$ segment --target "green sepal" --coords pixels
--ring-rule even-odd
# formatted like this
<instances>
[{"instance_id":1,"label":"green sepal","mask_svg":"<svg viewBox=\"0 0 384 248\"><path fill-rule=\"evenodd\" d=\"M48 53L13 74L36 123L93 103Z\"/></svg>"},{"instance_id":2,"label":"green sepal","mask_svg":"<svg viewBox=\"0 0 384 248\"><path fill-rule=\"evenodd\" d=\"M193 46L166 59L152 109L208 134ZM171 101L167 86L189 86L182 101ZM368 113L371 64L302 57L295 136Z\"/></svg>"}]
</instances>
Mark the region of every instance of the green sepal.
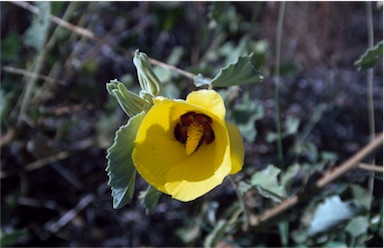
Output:
<instances>
[{"instance_id":1,"label":"green sepal","mask_svg":"<svg viewBox=\"0 0 384 248\"><path fill-rule=\"evenodd\" d=\"M162 195L162 192L158 191L157 189L150 185L149 184L147 190L140 192L139 198L144 206L146 210L146 213L147 215L151 214L157 205L161 195Z\"/></svg>"},{"instance_id":2,"label":"green sepal","mask_svg":"<svg viewBox=\"0 0 384 248\"><path fill-rule=\"evenodd\" d=\"M357 65L359 71L364 71L370 68L373 68L378 62L380 58L383 54L383 41L379 41L374 47L367 49L365 53L355 62L355 65Z\"/></svg>"},{"instance_id":3,"label":"green sepal","mask_svg":"<svg viewBox=\"0 0 384 248\"><path fill-rule=\"evenodd\" d=\"M238 57L236 61L232 63L221 69L219 73L211 80L205 78L199 73L194 79L194 84L198 87L205 85L211 85L215 87L226 87L243 84L260 82L264 79L260 71L255 68L252 63L251 60L254 54L252 53L246 56L242 56Z\"/></svg>"},{"instance_id":4,"label":"green sepal","mask_svg":"<svg viewBox=\"0 0 384 248\"><path fill-rule=\"evenodd\" d=\"M123 83L122 83L115 79L116 80L110 80L110 83L107 83L106 86L107 90L110 95L114 96L125 113L130 117L132 117L143 111L148 111L151 107L153 103L128 90Z\"/></svg>"},{"instance_id":5,"label":"green sepal","mask_svg":"<svg viewBox=\"0 0 384 248\"><path fill-rule=\"evenodd\" d=\"M126 125L121 126L115 135L114 143L107 151L107 155L108 165L106 169L109 179L108 183L111 187L113 200L113 208L117 209L121 208L127 204L130 203L133 196L136 173L136 169L132 159L132 152L134 148L134 142L139 127L146 113L142 112L129 119Z\"/></svg>"}]
</instances>

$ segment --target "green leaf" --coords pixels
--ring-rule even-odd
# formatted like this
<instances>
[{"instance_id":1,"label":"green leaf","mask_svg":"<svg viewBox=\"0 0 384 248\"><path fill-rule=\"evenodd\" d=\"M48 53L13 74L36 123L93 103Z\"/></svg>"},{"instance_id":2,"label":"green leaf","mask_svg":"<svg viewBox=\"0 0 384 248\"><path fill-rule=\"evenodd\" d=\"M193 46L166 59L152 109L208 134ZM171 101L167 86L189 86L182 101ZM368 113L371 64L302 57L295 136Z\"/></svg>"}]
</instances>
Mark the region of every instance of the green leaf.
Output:
<instances>
[{"instance_id":1,"label":"green leaf","mask_svg":"<svg viewBox=\"0 0 384 248\"><path fill-rule=\"evenodd\" d=\"M42 50L45 45L46 42L49 25L50 10L51 8L50 3L51 2L47 1L38 2L40 1L36 2L36 6L39 10L38 14L35 16L33 20L31 25L26 32L24 41L26 45L34 48L39 51L40 50Z\"/></svg>"},{"instance_id":2,"label":"green leaf","mask_svg":"<svg viewBox=\"0 0 384 248\"><path fill-rule=\"evenodd\" d=\"M9 60L13 62L18 60L18 54L21 49L21 40L20 35L14 32L10 32L7 36L3 38L3 40L1 44L2 59Z\"/></svg>"},{"instance_id":3,"label":"green leaf","mask_svg":"<svg viewBox=\"0 0 384 248\"><path fill-rule=\"evenodd\" d=\"M216 87L227 87L231 86L244 84L249 83L254 83L262 81L263 77L260 71L255 69L255 68L251 62L252 57L253 53L242 57L238 57L236 61L232 63L221 69L219 73L211 80L207 78L200 74L197 75L194 79L194 84L198 87L211 84Z\"/></svg>"},{"instance_id":4,"label":"green leaf","mask_svg":"<svg viewBox=\"0 0 384 248\"><path fill-rule=\"evenodd\" d=\"M14 245L16 242L25 237L28 236L28 232L27 229L19 229L21 230L16 230L10 233L2 233L4 232L0 231L0 246L3 247Z\"/></svg>"},{"instance_id":5,"label":"green leaf","mask_svg":"<svg viewBox=\"0 0 384 248\"><path fill-rule=\"evenodd\" d=\"M212 79L211 84L216 87L226 87L234 85L239 85L249 83L254 83L262 81L263 77L260 71L255 69L251 62L252 57L254 53L252 53L247 56L240 57L233 63L230 64L224 68L220 70L219 74Z\"/></svg>"},{"instance_id":6,"label":"green leaf","mask_svg":"<svg viewBox=\"0 0 384 248\"><path fill-rule=\"evenodd\" d=\"M146 210L146 214L148 215L151 214L154 209L157 205L161 195L162 195L162 192L159 191L155 188L153 186L149 185L147 189L147 190L141 192L139 198L144 206Z\"/></svg>"},{"instance_id":7,"label":"green leaf","mask_svg":"<svg viewBox=\"0 0 384 248\"><path fill-rule=\"evenodd\" d=\"M211 83L211 79L204 77L203 75L199 73L198 75L194 77L194 83L196 87L200 87L206 85L210 85Z\"/></svg>"},{"instance_id":8,"label":"green leaf","mask_svg":"<svg viewBox=\"0 0 384 248\"><path fill-rule=\"evenodd\" d=\"M292 195L298 192L292 192L292 187L295 179L300 172L301 170L300 165L297 163L295 163L292 165L286 170L285 171L281 177L281 183L285 188L288 194Z\"/></svg>"},{"instance_id":9,"label":"green leaf","mask_svg":"<svg viewBox=\"0 0 384 248\"><path fill-rule=\"evenodd\" d=\"M252 188L252 185L246 182L242 181L240 181L237 187L238 187L239 192L243 195Z\"/></svg>"},{"instance_id":10,"label":"green leaf","mask_svg":"<svg viewBox=\"0 0 384 248\"><path fill-rule=\"evenodd\" d=\"M355 218L350 221L346 228L346 231L352 235L353 237L357 237L363 234L366 234L368 229L369 223L368 218L365 216L360 216Z\"/></svg>"},{"instance_id":11,"label":"green leaf","mask_svg":"<svg viewBox=\"0 0 384 248\"><path fill-rule=\"evenodd\" d=\"M199 236L200 232L200 226L196 225L194 225L190 227L182 227L176 230L176 235L181 239L183 243L187 244L191 242L197 238Z\"/></svg>"},{"instance_id":12,"label":"green leaf","mask_svg":"<svg viewBox=\"0 0 384 248\"><path fill-rule=\"evenodd\" d=\"M225 220L219 220L218 222L211 233L207 236L204 242L204 247L216 247L216 243L221 240L224 236L227 223Z\"/></svg>"},{"instance_id":13,"label":"green leaf","mask_svg":"<svg viewBox=\"0 0 384 248\"><path fill-rule=\"evenodd\" d=\"M136 174L136 170L131 156L134 148L134 141L138 129L145 115L143 111L130 119L127 124L120 127L116 133L114 143L107 151L107 155L108 165L106 169L108 173L109 179L108 184L112 187L113 207L116 209L121 208L131 201L133 194Z\"/></svg>"},{"instance_id":14,"label":"green leaf","mask_svg":"<svg viewBox=\"0 0 384 248\"><path fill-rule=\"evenodd\" d=\"M339 225L358 215L362 210L360 206L354 202L351 201L347 202L342 202L339 196L336 195L326 198L324 202L318 205L316 210L307 235L313 236L319 233L326 232Z\"/></svg>"},{"instance_id":15,"label":"green leaf","mask_svg":"<svg viewBox=\"0 0 384 248\"><path fill-rule=\"evenodd\" d=\"M372 201L372 194L370 194L368 190L365 189L358 185L350 185L350 188L352 193L353 199L354 199L362 206L368 211L370 210Z\"/></svg>"},{"instance_id":16,"label":"green leaf","mask_svg":"<svg viewBox=\"0 0 384 248\"><path fill-rule=\"evenodd\" d=\"M235 123L239 129L243 137L249 142L253 142L257 134L257 131L255 127L255 121L264 118L264 110L262 106L254 101L250 100L249 93L245 92L243 95L241 104L235 104L232 115Z\"/></svg>"},{"instance_id":17,"label":"green leaf","mask_svg":"<svg viewBox=\"0 0 384 248\"><path fill-rule=\"evenodd\" d=\"M361 71L368 70L366 69L372 68L377 64L380 58L383 54L383 41L380 41L373 47L366 50L366 51L354 64L358 66L358 70Z\"/></svg>"},{"instance_id":18,"label":"green leaf","mask_svg":"<svg viewBox=\"0 0 384 248\"><path fill-rule=\"evenodd\" d=\"M267 168L262 171L256 173L252 176L251 181L252 185L257 186L258 189L261 195L265 197L270 198L275 201L280 202L282 197L285 197L286 194L283 186L279 185L278 180L278 176L281 170L270 164Z\"/></svg>"}]
</instances>

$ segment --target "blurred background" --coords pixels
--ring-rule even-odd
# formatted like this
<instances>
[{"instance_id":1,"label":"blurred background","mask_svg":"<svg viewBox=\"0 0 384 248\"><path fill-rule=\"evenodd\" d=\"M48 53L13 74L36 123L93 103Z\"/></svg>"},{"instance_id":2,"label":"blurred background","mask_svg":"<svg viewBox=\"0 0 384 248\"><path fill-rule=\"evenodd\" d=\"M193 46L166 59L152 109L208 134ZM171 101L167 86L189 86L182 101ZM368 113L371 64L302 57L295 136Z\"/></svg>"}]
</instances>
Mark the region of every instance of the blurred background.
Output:
<instances>
[{"instance_id":1,"label":"blurred background","mask_svg":"<svg viewBox=\"0 0 384 248\"><path fill-rule=\"evenodd\" d=\"M214 77L220 69L241 55L254 52L253 65L262 71L264 82L226 89L218 89L225 98L231 116L241 129L245 141L246 157L244 168L237 176L240 180L271 164L277 165L274 89L273 77L276 60L276 33L280 2L53 2L47 3L1 2L1 113L1 229L4 245L25 246L202 246L206 237L211 230L212 214L222 217L237 198L234 189L227 180L220 186L205 196L189 203L182 203L163 195L159 204L151 215L147 216L138 196L140 191L146 189L146 183L138 177L133 202L120 210L113 209L106 171L106 150L112 143L115 131L129 119L106 90L106 83L117 78L133 91L139 90L132 54L138 48L150 57L191 73ZM283 140L285 162L287 166L295 162L314 164L322 163L324 170L348 159L370 140L367 92L367 72L359 72L354 63L368 48L367 2L286 2L283 24L280 75L281 75L280 98L282 126L286 136ZM239 231L232 234L234 242L225 246L281 246L277 226L259 230ZM164 85L164 96L182 99L195 88L191 80L171 70L154 65L154 70ZM376 133L382 132L383 94L383 67L381 59L373 70L373 98ZM371 5L374 45L382 39L383 12L375 1ZM367 186L369 172L356 168L340 180ZM382 212L382 175L375 179L373 211ZM382 238L374 233L367 246L382 246ZM250 203L258 214L270 205ZM290 223L291 230L300 229L301 223L298 218ZM376 164L382 164L382 151L376 155ZM297 244L297 239L289 237L290 246ZM253 201L260 202L260 196L254 196Z\"/></svg>"}]
</instances>

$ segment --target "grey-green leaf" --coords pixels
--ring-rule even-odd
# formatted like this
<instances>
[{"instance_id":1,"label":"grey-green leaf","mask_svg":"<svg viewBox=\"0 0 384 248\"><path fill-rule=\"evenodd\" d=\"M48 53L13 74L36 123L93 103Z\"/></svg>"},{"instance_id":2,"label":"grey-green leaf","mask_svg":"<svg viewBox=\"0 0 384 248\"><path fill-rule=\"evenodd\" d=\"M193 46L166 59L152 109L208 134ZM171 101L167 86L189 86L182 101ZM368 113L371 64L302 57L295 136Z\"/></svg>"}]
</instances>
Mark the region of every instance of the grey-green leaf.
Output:
<instances>
[{"instance_id":1,"label":"grey-green leaf","mask_svg":"<svg viewBox=\"0 0 384 248\"><path fill-rule=\"evenodd\" d=\"M132 201L136 174L136 170L131 156L134 148L134 140L135 140L137 131L146 113L142 112L129 119L128 123L120 127L116 133L114 143L107 151L107 155L108 165L106 169L108 173L109 179L108 184L112 187L113 207L116 209L121 208Z\"/></svg>"},{"instance_id":2,"label":"grey-green leaf","mask_svg":"<svg viewBox=\"0 0 384 248\"><path fill-rule=\"evenodd\" d=\"M198 75L194 77L194 83L196 87L200 87L206 85L210 85L211 83L211 79L204 77L203 75L199 73Z\"/></svg>"},{"instance_id":3,"label":"grey-green leaf","mask_svg":"<svg viewBox=\"0 0 384 248\"><path fill-rule=\"evenodd\" d=\"M251 61L253 53L246 56L240 57L234 62L230 64L224 68L220 70L219 74L212 79L211 84L216 87L227 87L235 85L239 85L243 84L260 82L263 78L260 71L255 68L252 64Z\"/></svg>"},{"instance_id":4,"label":"grey-green leaf","mask_svg":"<svg viewBox=\"0 0 384 248\"><path fill-rule=\"evenodd\" d=\"M147 189L147 190L141 192L139 197L146 210L146 214L148 215L151 214L154 209L157 205L161 195L162 195L162 192L158 191L157 189L150 185L149 185Z\"/></svg>"},{"instance_id":5,"label":"grey-green leaf","mask_svg":"<svg viewBox=\"0 0 384 248\"><path fill-rule=\"evenodd\" d=\"M26 32L24 41L26 45L34 48L39 51L42 50L45 45L47 37L49 25L49 20L51 8L51 5L49 1L45 2L46 1L38 2L40 1L36 2L36 6L39 10L38 14L34 18L31 25Z\"/></svg>"},{"instance_id":6,"label":"grey-green leaf","mask_svg":"<svg viewBox=\"0 0 384 248\"><path fill-rule=\"evenodd\" d=\"M357 237L363 234L366 234L369 226L369 221L367 217L365 216L358 216L350 221L348 224L346 228L346 231L352 235L353 237Z\"/></svg>"},{"instance_id":7,"label":"grey-green leaf","mask_svg":"<svg viewBox=\"0 0 384 248\"><path fill-rule=\"evenodd\" d=\"M376 65L383 54L383 41L379 41L374 47L367 49L367 50L354 64L358 66L358 70L361 71L368 70L366 69L372 68Z\"/></svg>"},{"instance_id":8,"label":"grey-green leaf","mask_svg":"<svg viewBox=\"0 0 384 248\"><path fill-rule=\"evenodd\" d=\"M316 210L308 232L308 235L312 236L320 233L328 231L333 228L345 222L361 213L362 209L359 205L352 201L346 202L341 201L339 196L336 195L326 198L324 202L319 205Z\"/></svg>"},{"instance_id":9,"label":"grey-green leaf","mask_svg":"<svg viewBox=\"0 0 384 248\"><path fill-rule=\"evenodd\" d=\"M278 183L278 176L281 170L270 164L267 168L262 171L256 173L252 176L251 181L252 185L257 186L258 189L261 195L265 197L270 198L275 201L280 202L282 197L285 197L286 193L284 187Z\"/></svg>"}]
</instances>

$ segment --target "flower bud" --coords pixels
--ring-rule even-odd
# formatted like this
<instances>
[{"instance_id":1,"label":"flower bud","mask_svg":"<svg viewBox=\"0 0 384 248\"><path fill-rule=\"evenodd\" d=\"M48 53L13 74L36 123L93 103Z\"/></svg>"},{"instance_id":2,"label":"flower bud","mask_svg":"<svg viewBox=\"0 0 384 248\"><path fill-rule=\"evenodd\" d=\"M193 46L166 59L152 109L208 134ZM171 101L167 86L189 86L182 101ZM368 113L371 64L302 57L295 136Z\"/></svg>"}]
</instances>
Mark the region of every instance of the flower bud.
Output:
<instances>
[{"instance_id":1,"label":"flower bud","mask_svg":"<svg viewBox=\"0 0 384 248\"><path fill-rule=\"evenodd\" d=\"M153 95L154 96L158 96L160 93L162 89L162 85L159 79L156 75L152 69L150 64L148 60L148 56L144 53L143 53L136 49L135 54L133 61L135 66L136 66L139 83L142 89L147 92Z\"/></svg>"}]
</instances>

